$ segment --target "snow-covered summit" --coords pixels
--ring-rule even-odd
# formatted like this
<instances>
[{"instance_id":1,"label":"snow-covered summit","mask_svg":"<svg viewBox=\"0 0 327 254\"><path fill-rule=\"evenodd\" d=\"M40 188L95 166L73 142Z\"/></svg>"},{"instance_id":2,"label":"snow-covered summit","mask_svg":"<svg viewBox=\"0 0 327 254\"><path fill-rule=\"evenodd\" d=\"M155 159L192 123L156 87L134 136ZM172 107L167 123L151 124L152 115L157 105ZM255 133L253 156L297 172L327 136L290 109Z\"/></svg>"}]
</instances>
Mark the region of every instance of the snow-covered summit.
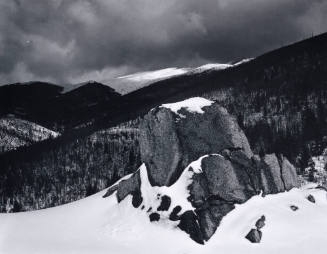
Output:
<instances>
[{"instance_id":1,"label":"snow-covered summit","mask_svg":"<svg viewBox=\"0 0 327 254\"><path fill-rule=\"evenodd\" d=\"M146 81L153 80L162 79L179 75L187 73L190 70L187 68L177 68L173 67L171 68L167 68L159 70L143 72L133 74L119 77L116 79L124 79L132 81L137 81L135 82L142 81Z\"/></svg>"},{"instance_id":2,"label":"snow-covered summit","mask_svg":"<svg viewBox=\"0 0 327 254\"><path fill-rule=\"evenodd\" d=\"M210 64L206 64L201 66L194 69L193 68L193 72L201 72L211 70L223 70L227 68L229 68L233 66L232 64L222 64L216 63L212 63Z\"/></svg>"},{"instance_id":3,"label":"snow-covered summit","mask_svg":"<svg viewBox=\"0 0 327 254\"><path fill-rule=\"evenodd\" d=\"M164 104L161 107L167 108L171 110L173 112L181 117L185 117L179 113L178 112L182 109L184 109L188 111L188 112L195 113L204 114L203 107L210 106L214 103L214 102L204 98L200 97L194 97L192 98L186 99L186 100L174 103Z\"/></svg>"},{"instance_id":4,"label":"snow-covered summit","mask_svg":"<svg viewBox=\"0 0 327 254\"><path fill-rule=\"evenodd\" d=\"M123 76L120 76L116 78L106 79L100 81L100 82L108 85L114 89L121 94L126 94L147 86L152 84L158 81L166 79L183 75L190 75L210 71L217 71L227 69L247 62L253 59L245 59L235 64L215 63L209 63L198 67L190 68L181 68L173 67L156 70L150 71L140 72Z\"/></svg>"}]
</instances>

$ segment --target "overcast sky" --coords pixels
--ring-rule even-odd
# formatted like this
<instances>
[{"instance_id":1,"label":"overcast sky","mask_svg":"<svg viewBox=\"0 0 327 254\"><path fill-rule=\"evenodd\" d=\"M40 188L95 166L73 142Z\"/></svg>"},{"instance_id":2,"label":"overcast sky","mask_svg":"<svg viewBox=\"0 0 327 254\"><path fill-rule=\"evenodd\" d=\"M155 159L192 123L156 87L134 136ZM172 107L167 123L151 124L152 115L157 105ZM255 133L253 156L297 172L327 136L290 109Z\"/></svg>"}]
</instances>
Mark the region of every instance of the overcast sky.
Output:
<instances>
[{"instance_id":1,"label":"overcast sky","mask_svg":"<svg viewBox=\"0 0 327 254\"><path fill-rule=\"evenodd\" d=\"M171 67L186 67L215 62L228 62L256 56L268 50L308 37L312 34L324 33L327 28L327 0L322 0L0 0L0 84L33 80L42 80L60 83L72 83L91 79L100 80L135 72Z\"/></svg>"}]
</instances>

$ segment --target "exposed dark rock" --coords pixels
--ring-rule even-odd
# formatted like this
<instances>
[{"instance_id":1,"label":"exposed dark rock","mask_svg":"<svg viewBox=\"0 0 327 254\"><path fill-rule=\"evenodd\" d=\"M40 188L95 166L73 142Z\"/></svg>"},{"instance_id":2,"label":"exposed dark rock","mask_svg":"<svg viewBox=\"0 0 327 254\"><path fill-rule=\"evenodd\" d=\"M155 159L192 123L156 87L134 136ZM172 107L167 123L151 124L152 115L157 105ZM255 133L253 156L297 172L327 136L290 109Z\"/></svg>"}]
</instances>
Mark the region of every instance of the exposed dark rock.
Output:
<instances>
[{"instance_id":1,"label":"exposed dark rock","mask_svg":"<svg viewBox=\"0 0 327 254\"><path fill-rule=\"evenodd\" d=\"M181 118L169 109L163 108L158 108L151 111L146 115L141 123L140 141L141 157L142 161L146 164L149 174L150 181L153 185L162 186L168 186L176 181L185 167L190 163L203 155L215 153L219 152L225 149L241 149L249 158L253 155L248 142L243 132L241 131L234 118L229 115L225 109L214 103L212 106L204 107L205 114L183 112L186 118Z\"/></svg>"},{"instance_id":2,"label":"exposed dark rock","mask_svg":"<svg viewBox=\"0 0 327 254\"><path fill-rule=\"evenodd\" d=\"M156 209L159 211L168 211L171 203L171 198L169 196L165 195L161 197L161 203L159 207Z\"/></svg>"},{"instance_id":3,"label":"exposed dark rock","mask_svg":"<svg viewBox=\"0 0 327 254\"><path fill-rule=\"evenodd\" d=\"M179 142L178 135L175 130L175 117L171 111L167 109L161 109L154 112L149 112L145 117L141 124L140 129L141 130L140 139L141 159L145 163L148 170L148 176L152 185L157 185L161 186L170 184L171 179L176 172L178 167L181 172L180 162L182 155L182 151Z\"/></svg>"},{"instance_id":4,"label":"exposed dark rock","mask_svg":"<svg viewBox=\"0 0 327 254\"><path fill-rule=\"evenodd\" d=\"M277 158L275 154L268 154L270 155L265 155L260 162L259 166L260 174L261 185L262 189L265 194L270 194L277 193L285 191L285 189L281 174L281 170L278 159Z\"/></svg>"},{"instance_id":5,"label":"exposed dark rock","mask_svg":"<svg viewBox=\"0 0 327 254\"><path fill-rule=\"evenodd\" d=\"M257 222L255 224L256 228L259 229L263 228L265 225L265 221L266 219L264 215L262 216L261 217L258 221L257 219Z\"/></svg>"},{"instance_id":6,"label":"exposed dark rock","mask_svg":"<svg viewBox=\"0 0 327 254\"><path fill-rule=\"evenodd\" d=\"M230 161L219 155L216 156L211 156L207 157L202 160L202 168L203 172L202 176L206 178L210 195L214 195L218 196L222 199L228 201L232 201L236 203L241 203L246 201L252 196L257 193L251 185L250 179L248 175L244 169L237 164Z\"/></svg>"},{"instance_id":7,"label":"exposed dark rock","mask_svg":"<svg viewBox=\"0 0 327 254\"><path fill-rule=\"evenodd\" d=\"M308 201L311 201L309 202L315 203L316 202L314 196L310 194L310 195L307 196Z\"/></svg>"},{"instance_id":8,"label":"exposed dark rock","mask_svg":"<svg viewBox=\"0 0 327 254\"><path fill-rule=\"evenodd\" d=\"M296 211L300 208L294 205L291 205L290 208L292 211Z\"/></svg>"},{"instance_id":9,"label":"exposed dark rock","mask_svg":"<svg viewBox=\"0 0 327 254\"><path fill-rule=\"evenodd\" d=\"M181 206L178 206L174 207L169 217L170 220L175 221L179 220L180 218L180 216L178 215L181 210L182 210Z\"/></svg>"},{"instance_id":10,"label":"exposed dark rock","mask_svg":"<svg viewBox=\"0 0 327 254\"><path fill-rule=\"evenodd\" d=\"M149 216L149 218L151 222L155 221L159 221L160 219L160 215L158 213L154 212L155 213L151 213Z\"/></svg>"},{"instance_id":11,"label":"exposed dark rock","mask_svg":"<svg viewBox=\"0 0 327 254\"><path fill-rule=\"evenodd\" d=\"M193 180L191 185L188 187L190 192L189 200L195 208L196 207L200 207L205 203L207 199L210 195L206 178L201 174L194 174L192 180Z\"/></svg>"},{"instance_id":12,"label":"exposed dark rock","mask_svg":"<svg viewBox=\"0 0 327 254\"><path fill-rule=\"evenodd\" d=\"M132 205L136 208L137 208L142 204L143 200L142 196L140 191L139 190L132 193Z\"/></svg>"},{"instance_id":13,"label":"exposed dark rock","mask_svg":"<svg viewBox=\"0 0 327 254\"><path fill-rule=\"evenodd\" d=\"M198 220L201 232L204 240L209 240L216 230L219 224L219 220L216 220L211 213L210 208L208 209L204 209L196 210L196 212L198 216Z\"/></svg>"},{"instance_id":14,"label":"exposed dark rock","mask_svg":"<svg viewBox=\"0 0 327 254\"><path fill-rule=\"evenodd\" d=\"M195 241L200 244L204 244L202 232L201 231L198 224L197 217L194 213L193 211L185 211L180 217L180 222L178 226L179 228L189 234L191 238Z\"/></svg>"},{"instance_id":15,"label":"exposed dark rock","mask_svg":"<svg viewBox=\"0 0 327 254\"><path fill-rule=\"evenodd\" d=\"M209 208L212 215L215 221L219 224L223 217L228 213L235 208L234 204L223 201L221 201L219 205L217 204L210 204L210 208Z\"/></svg>"},{"instance_id":16,"label":"exposed dark rock","mask_svg":"<svg viewBox=\"0 0 327 254\"><path fill-rule=\"evenodd\" d=\"M259 243L261 240L262 236L262 232L260 230L256 229L251 229L250 232L244 237L247 239L251 242L254 243Z\"/></svg>"},{"instance_id":17,"label":"exposed dark rock","mask_svg":"<svg viewBox=\"0 0 327 254\"><path fill-rule=\"evenodd\" d=\"M318 189L327 191L327 188L323 186L319 185L315 188Z\"/></svg>"},{"instance_id":18,"label":"exposed dark rock","mask_svg":"<svg viewBox=\"0 0 327 254\"><path fill-rule=\"evenodd\" d=\"M111 196L116 190L117 192L118 186L118 184L116 184L110 187L109 188L103 197L104 198Z\"/></svg>"},{"instance_id":19,"label":"exposed dark rock","mask_svg":"<svg viewBox=\"0 0 327 254\"><path fill-rule=\"evenodd\" d=\"M289 190L295 187L299 187L299 182L295 167L288 161L286 157L282 156L281 161L281 171L283 182L284 182L285 190Z\"/></svg>"},{"instance_id":20,"label":"exposed dark rock","mask_svg":"<svg viewBox=\"0 0 327 254\"><path fill-rule=\"evenodd\" d=\"M138 193L140 190L140 172L138 171L135 173L129 178L118 183L117 196L117 198L118 202L119 202L124 199L127 195L135 193Z\"/></svg>"},{"instance_id":21,"label":"exposed dark rock","mask_svg":"<svg viewBox=\"0 0 327 254\"><path fill-rule=\"evenodd\" d=\"M231 162L241 170L243 170L245 175L247 175L246 180L247 178L247 184L251 186L251 189L255 190L258 195L262 189L260 179L257 166L256 160L257 156L255 155L250 159L240 150L236 150L238 151L233 151L230 156L230 158ZM259 160L260 162L260 157Z\"/></svg>"}]
</instances>

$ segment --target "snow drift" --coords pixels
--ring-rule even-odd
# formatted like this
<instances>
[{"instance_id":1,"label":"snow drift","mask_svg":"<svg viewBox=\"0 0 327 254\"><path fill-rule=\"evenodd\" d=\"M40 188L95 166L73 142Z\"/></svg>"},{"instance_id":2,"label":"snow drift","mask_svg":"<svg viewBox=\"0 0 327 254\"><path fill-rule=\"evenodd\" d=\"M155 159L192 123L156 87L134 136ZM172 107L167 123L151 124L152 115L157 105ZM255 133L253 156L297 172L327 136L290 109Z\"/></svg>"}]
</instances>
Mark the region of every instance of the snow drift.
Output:
<instances>
[{"instance_id":1,"label":"snow drift","mask_svg":"<svg viewBox=\"0 0 327 254\"><path fill-rule=\"evenodd\" d=\"M244 204L236 206L234 210L225 216L215 234L206 245L200 245L196 243L174 225L161 222L151 223L146 213L140 209L135 209L131 204L131 195L119 204L114 196L104 199L102 197L106 190L85 199L62 206L38 211L13 214L0 214L0 253L5 254L56 254L78 253L83 254L113 253L117 254L190 253L233 253L237 254L244 253L262 254L289 253L305 254L314 252L318 254L324 254L327 231L327 200L325 191L307 186L301 189L294 189L288 192L263 197L259 195L252 198ZM263 229L263 237L260 244L252 244L244 238L256 221L261 215L266 215L266 225ZM306 199L309 194L314 196L316 203L311 203ZM299 209L295 211L290 210L290 205L296 205Z\"/></svg>"}]
</instances>

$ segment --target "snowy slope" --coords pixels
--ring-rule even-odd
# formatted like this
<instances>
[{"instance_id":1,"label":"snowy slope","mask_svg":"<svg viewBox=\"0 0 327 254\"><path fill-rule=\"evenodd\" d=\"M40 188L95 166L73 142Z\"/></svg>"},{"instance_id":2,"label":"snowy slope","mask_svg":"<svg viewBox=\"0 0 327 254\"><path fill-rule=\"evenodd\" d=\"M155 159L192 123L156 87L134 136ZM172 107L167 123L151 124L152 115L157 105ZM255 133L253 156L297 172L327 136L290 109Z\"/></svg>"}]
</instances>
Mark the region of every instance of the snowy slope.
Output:
<instances>
[{"instance_id":1,"label":"snowy slope","mask_svg":"<svg viewBox=\"0 0 327 254\"><path fill-rule=\"evenodd\" d=\"M55 138L60 134L41 126L31 122L13 117L5 117L0 119L0 153L14 149L21 146L27 145L50 138Z\"/></svg>"},{"instance_id":2,"label":"snowy slope","mask_svg":"<svg viewBox=\"0 0 327 254\"><path fill-rule=\"evenodd\" d=\"M176 68L167 68L159 70L151 71L136 73L107 80L103 80L102 83L106 84L113 88L121 94L126 94L139 89L147 86L155 82L176 76L182 75L187 73L191 70L187 68Z\"/></svg>"},{"instance_id":3,"label":"snowy slope","mask_svg":"<svg viewBox=\"0 0 327 254\"><path fill-rule=\"evenodd\" d=\"M106 79L98 80L98 82L105 84L115 89L119 93L123 95L134 91L139 89L150 85L158 81L163 80L174 77L184 75L188 75L210 71L218 71L245 63L253 59L245 59L241 61L234 64L229 64L211 63L203 65L198 67L192 68L178 68L174 67L162 69L151 71L140 72L115 78ZM83 85L83 83L78 84L74 85L65 88L64 93L75 89Z\"/></svg>"},{"instance_id":4,"label":"snowy slope","mask_svg":"<svg viewBox=\"0 0 327 254\"><path fill-rule=\"evenodd\" d=\"M244 204L238 206L224 218L216 233L204 246L196 243L185 233L177 228L175 224L166 220L150 223L146 210L136 209L132 206L130 195L118 205L115 195L106 198L102 198L106 190L82 200L58 207L38 211L14 214L0 214L0 254L71 253L88 253L92 254L103 253L123 254L184 253L238 253L269 253L273 254L278 253L317 253L325 253L325 246L324 242L327 238L327 197L325 191L312 188L314 186L307 186L301 189L294 189L289 192L263 197L257 195ZM142 193L146 202L153 205L152 197L156 195L156 191L171 191L172 199L179 202L186 197L185 188L185 180L190 177L185 175L174 185L166 189L149 186L145 166L141 169ZM262 229L263 237L261 244L252 244L248 241L244 237L262 215L266 215L266 226ZM309 202L306 198L310 193L316 198L316 204ZM198 163L192 163L194 173L199 172ZM296 211L292 211L289 205L295 205L300 208Z\"/></svg>"}]
</instances>

